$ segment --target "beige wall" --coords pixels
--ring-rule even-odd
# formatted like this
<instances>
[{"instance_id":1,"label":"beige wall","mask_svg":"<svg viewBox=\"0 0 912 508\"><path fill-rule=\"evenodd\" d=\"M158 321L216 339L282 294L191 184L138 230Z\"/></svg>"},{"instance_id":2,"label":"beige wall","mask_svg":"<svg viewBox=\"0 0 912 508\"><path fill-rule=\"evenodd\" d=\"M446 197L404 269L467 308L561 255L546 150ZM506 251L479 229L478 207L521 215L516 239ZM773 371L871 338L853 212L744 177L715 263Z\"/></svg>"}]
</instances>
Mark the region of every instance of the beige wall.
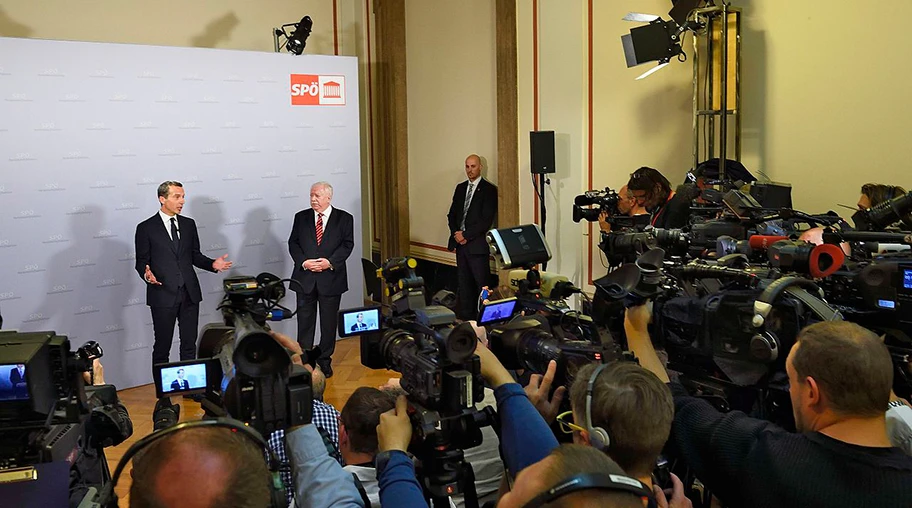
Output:
<instances>
[{"instance_id":1,"label":"beige wall","mask_svg":"<svg viewBox=\"0 0 912 508\"><path fill-rule=\"evenodd\" d=\"M655 167L677 182L689 166L691 124L691 64L676 62L645 80L633 80L651 65L626 69L620 38L632 25L620 20L631 7L615 2L592 1L592 13L586 0L539 0L520 4L518 13L521 222L528 223L536 219L534 194L529 173L529 131L536 129L535 118L537 110L539 130L554 130L556 134L556 174L550 176L551 183L546 192L547 219L546 233L554 258L547 269L567 276L577 284L588 284L590 278L603 275L597 248L597 228L571 222L572 203L575 196L590 188L619 187L625 183L630 172L643 165ZM667 12L669 3L659 0L637 2L636 10L660 14ZM589 22L592 26L592 66L589 61ZM592 89L591 114L589 96L590 82ZM536 5L538 24L534 23ZM536 85L539 99L535 105Z\"/></svg>"},{"instance_id":2,"label":"beige wall","mask_svg":"<svg viewBox=\"0 0 912 508\"><path fill-rule=\"evenodd\" d=\"M307 43L307 52L314 54L333 54L333 2L329 0L302 2L290 0L159 0L150 2L134 0L88 0L72 1L50 0L3 0L0 4L0 35L7 36L89 41L273 51L272 27L298 21L307 13L314 21L314 30Z\"/></svg>"},{"instance_id":3,"label":"beige wall","mask_svg":"<svg viewBox=\"0 0 912 508\"><path fill-rule=\"evenodd\" d=\"M440 250L446 246L449 234L446 218L455 186L465 179L464 160L469 153L478 153L485 161L484 177L496 185L496 110L494 1L486 0L471 0L458 2L428 1L411 1L406 3L406 12L409 161L409 200L412 253L417 256L454 263L454 255Z\"/></svg>"},{"instance_id":4,"label":"beige wall","mask_svg":"<svg viewBox=\"0 0 912 508\"><path fill-rule=\"evenodd\" d=\"M912 47L907 25L912 15L912 1L890 2L888 9L867 10L824 0L741 2L734 3L744 8L743 63L744 126L744 161L749 169L765 171L772 179L792 183L795 208L818 213L834 208L836 203L855 205L861 184L872 181L912 187L912 166L910 162L908 121L912 114L912 97L908 88L912 74L908 62Z\"/></svg>"}]
</instances>

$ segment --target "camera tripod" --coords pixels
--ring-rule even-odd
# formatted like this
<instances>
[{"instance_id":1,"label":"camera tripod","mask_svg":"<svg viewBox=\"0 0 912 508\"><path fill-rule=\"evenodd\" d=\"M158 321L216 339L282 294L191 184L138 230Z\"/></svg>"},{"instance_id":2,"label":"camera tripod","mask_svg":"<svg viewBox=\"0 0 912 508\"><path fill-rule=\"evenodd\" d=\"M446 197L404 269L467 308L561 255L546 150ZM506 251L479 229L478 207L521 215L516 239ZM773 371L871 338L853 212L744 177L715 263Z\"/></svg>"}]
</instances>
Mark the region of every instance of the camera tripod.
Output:
<instances>
[{"instance_id":1,"label":"camera tripod","mask_svg":"<svg viewBox=\"0 0 912 508\"><path fill-rule=\"evenodd\" d=\"M466 508L479 508L474 471L471 465L464 460L464 452L460 449L439 449L433 448L419 456L420 463L416 471L424 492L425 498L433 508L449 508L448 497L455 495L462 494L464 498L464 504Z\"/></svg>"}]
</instances>

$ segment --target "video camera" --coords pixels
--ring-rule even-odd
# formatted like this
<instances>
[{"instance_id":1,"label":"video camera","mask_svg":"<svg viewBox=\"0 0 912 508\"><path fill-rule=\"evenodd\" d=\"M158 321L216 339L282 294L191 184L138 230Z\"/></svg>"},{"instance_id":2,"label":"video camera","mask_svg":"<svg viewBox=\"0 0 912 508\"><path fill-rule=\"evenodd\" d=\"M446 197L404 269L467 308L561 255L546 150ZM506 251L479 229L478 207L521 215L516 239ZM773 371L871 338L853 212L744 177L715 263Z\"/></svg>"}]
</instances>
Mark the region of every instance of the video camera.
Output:
<instances>
[{"instance_id":1,"label":"video camera","mask_svg":"<svg viewBox=\"0 0 912 508\"><path fill-rule=\"evenodd\" d=\"M91 408L87 398L83 374L92 370L93 360L103 355L102 347L92 340L72 352L68 336L58 335L54 331L38 332L22 332L0 331L0 469L30 465L61 460L80 447L84 432L83 426L89 419Z\"/></svg>"},{"instance_id":2,"label":"video camera","mask_svg":"<svg viewBox=\"0 0 912 508\"><path fill-rule=\"evenodd\" d=\"M152 368L157 397L203 394L202 406L209 417L230 417L247 423L262 435L268 435L277 430L310 423L312 418L312 388L310 374L301 366L292 363L290 353L270 335L266 320L277 321L291 317L295 314L278 303L285 295L284 281L267 272L256 276L228 276L223 283L225 295L218 308L223 314L224 324L211 323L204 326L200 336L198 359L157 365Z\"/></svg>"},{"instance_id":3,"label":"video camera","mask_svg":"<svg viewBox=\"0 0 912 508\"><path fill-rule=\"evenodd\" d=\"M423 279L415 274L416 259L396 256L385 261L376 273L385 283L390 300L391 314L384 316L378 306L340 310L338 320L340 337L360 335L361 364L372 369L390 369L402 374L400 385L407 395L410 404L409 413L414 432L411 448L420 461L418 472L427 496L438 501L459 493L478 504L471 465L463 460L463 450L477 446L482 442L481 427L494 424L496 416L491 407L478 410L474 406L484 398L479 359L474 353L477 342L475 331L469 323L456 324L455 314L445 306L427 305Z\"/></svg>"},{"instance_id":4,"label":"video camera","mask_svg":"<svg viewBox=\"0 0 912 508\"><path fill-rule=\"evenodd\" d=\"M912 228L912 191L904 195L882 203L867 210L859 211L854 214L852 218L857 229L861 231L875 231L882 230L901 221L906 231Z\"/></svg>"},{"instance_id":5,"label":"video camera","mask_svg":"<svg viewBox=\"0 0 912 508\"><path fill-rule=\"evenodd\" d=\"M589 190L575 197L572 212L572 220L578 224L582 219L590 222L594 222L598 220L600 214L604 212L611 216L619 214L618 208L619 196L614 190L607 187L603 190Z\"/></svg>"},{"instance_id":6,"label":"video camera","mask_svg":"<svg viewBox=\"0 0 912 508\"><path fill-rule=\"evenodd\" d=\"M482 306L478 324L491 326L488 336L490 348L508 369L524 369L544 374L551 359L557 362L556 385L570 385L580 367L586 364L613 361L622 356L615 343L605 329L598 327L590 316L570 308L565 300L570 294L583 293L567 280L555 283L549 298L537 289L545 276L534 269L534 265L551 259L550 250L539 227L534 224L488 231L488 242L500 268L521 266L527 269L527 279L515 298L489 302Z\"/></svg>"}]
</instances>

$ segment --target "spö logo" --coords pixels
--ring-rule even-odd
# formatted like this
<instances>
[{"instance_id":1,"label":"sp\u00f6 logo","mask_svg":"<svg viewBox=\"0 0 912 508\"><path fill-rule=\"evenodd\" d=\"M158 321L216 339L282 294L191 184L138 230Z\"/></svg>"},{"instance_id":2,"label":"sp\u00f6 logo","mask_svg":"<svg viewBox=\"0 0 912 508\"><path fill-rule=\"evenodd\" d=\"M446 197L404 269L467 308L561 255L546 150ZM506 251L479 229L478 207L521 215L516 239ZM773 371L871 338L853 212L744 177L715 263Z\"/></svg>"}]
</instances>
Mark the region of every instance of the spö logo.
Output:
<instances>
[{"instance_id":1,"label":"sp\u00f6 logo","mask_svg":"<svg viewBox=\"0 0 912 508\"><path fill-rule=\"evenodd\" d=\"M290 74L290 81L291 105L345 105L345 77L340 75L320 75Z\"/></svg>"}]
</instances>

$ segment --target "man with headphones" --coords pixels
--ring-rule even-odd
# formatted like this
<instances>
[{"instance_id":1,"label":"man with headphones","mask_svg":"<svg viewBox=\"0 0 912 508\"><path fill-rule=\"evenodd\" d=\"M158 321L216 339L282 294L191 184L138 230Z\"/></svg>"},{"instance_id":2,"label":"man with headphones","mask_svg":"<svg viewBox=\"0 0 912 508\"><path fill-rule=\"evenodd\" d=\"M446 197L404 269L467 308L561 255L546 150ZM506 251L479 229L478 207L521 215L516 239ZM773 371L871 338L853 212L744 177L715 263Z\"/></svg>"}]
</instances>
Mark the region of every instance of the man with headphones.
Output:
<instances>
[{"instance_id":1,"label":"man with headphones","mask_svg":"<svg viewBox=\"0 0 912 508\"><path fill-rule=\"evenodd\" d=\"M912 459L890 444L887 434L884 414L890 398L893 370L890 354L879 337L856 324L844 321L823 321L809 326L800 331L786 361L791 403L798 433L791 433L768 421L751 418L740 412L721 413L703 399L690 396L681 384L670 383L676 411L673 424L675 444L696 475L726 505L743 507L796 506L912 506ZM670 380L652 345L648 329L652 313L647 304L627 309L625 328L629 346L640 360L640 364L666 383Z\"/></svg>"},{"instance_id":2,"label":"man with headphones","mask_svg":"<svg viewBox=\"0 0 912 508\"><path fill-rule=\"evenodd\" d=\"M658 458L668 438L674 414L674 406L669 388L652 373L634 362L616 362L608 364L589 364L580 369L570 390L571 411L558 415L561 431L573 434L574 443L589 445L604 452L615 461L629 474L637 478L649 488L653 487L652 475ZM574 424L567 420L572 415Z\"/></svg>"},{"instance_id":3,"label":"man with headphones","mask_svg":"<svg viewBox=\"0 0 912 508\"><path fill-rule=\"evenodd\" d=\"M475 353L479 357L482 376L494 390L501 424L501 442L505 466L515 478L513 496L501 498L501 506L571 506L644 506L644 500L653 496L649 488L638 480L623 474L619 467L599 450L585 451L584 455L600 457L596 460L581 460L577 469L569 468L563 459L563 447L559 448L556 438L523 389L484 344L479 344ZM421 488L415 478L414 467L406 452L411 439L412 428L408 417L407 402L404 396L400 396L394 409L382 414L377 430L379 452L375 458L380 488L380 497L382 506L419 506L424 502ZM612 494L628 492L636 495L629 497L634 504L619 503ZM557 498L587 490L576 499L566 498L567 505ZM548 370L552 379L557 365L552 362Z\"/></svg>"}]
</instances>

